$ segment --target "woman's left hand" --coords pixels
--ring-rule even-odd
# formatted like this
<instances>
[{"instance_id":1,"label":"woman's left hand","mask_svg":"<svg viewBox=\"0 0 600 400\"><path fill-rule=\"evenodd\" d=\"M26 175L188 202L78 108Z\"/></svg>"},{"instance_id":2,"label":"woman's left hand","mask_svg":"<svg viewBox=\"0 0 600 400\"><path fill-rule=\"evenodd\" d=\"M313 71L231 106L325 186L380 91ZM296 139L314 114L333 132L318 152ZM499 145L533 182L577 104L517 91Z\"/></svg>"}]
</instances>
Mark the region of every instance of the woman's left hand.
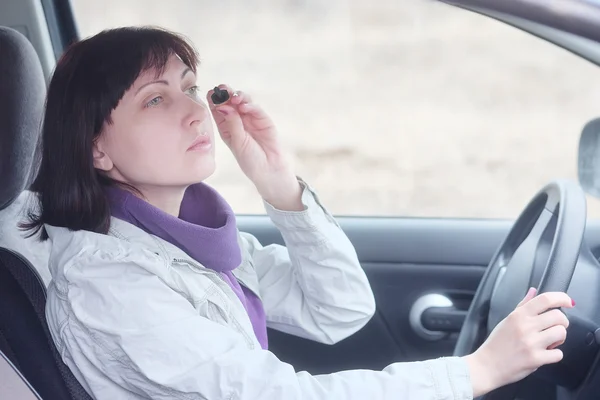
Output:
<instances>
[{"instance_id":1,"label":"woman's left hand","mask_svg":"<svg viewBox=\"0 0 600 400\"><path fill-rule=\"evenodd\" d=\"M263 111L261 107L253 103L249 95L241 91L234 91L226 85L219 85L220 89L227 90L230 96L229 100L222 104L216 105L212 102L212 90L207 93L207 100L221 137L232 152L245 175L253 182L263 199L278 209L293 211L303 209L300 199L301 187L294 173L289 154L285 152L279 140L277 131L271 118Z\"/></svg>"}]
</instances>

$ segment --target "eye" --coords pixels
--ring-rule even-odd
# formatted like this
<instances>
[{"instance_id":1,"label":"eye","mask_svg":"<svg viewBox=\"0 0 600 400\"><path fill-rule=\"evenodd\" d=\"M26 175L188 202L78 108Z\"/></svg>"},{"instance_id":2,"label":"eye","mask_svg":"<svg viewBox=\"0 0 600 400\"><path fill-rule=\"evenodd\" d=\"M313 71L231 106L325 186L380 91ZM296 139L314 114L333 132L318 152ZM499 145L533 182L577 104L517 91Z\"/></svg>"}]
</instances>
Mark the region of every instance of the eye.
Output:
<instances>
[{"instance_id":1,"label":"eye","mask_svg":"<svg viewBox=\"0 0 600 400\"><path fill-rule=\"evenodd\" d=\"M147 103L146 103L145 107L147 108L156 106L162 102L163 101L163 97L162 96L158 96L154 98Z\"/></svg>"},{"instance_id":2,"label":"eye","mask_svg":"<svg viewBox=\"0 0 600 400\"><path fill-rule=\"evenodd\" d=\"M199 87L195 85L186 90L186 93L191 96L195 98L199 95Z\"/></svg>"}]
</instances>

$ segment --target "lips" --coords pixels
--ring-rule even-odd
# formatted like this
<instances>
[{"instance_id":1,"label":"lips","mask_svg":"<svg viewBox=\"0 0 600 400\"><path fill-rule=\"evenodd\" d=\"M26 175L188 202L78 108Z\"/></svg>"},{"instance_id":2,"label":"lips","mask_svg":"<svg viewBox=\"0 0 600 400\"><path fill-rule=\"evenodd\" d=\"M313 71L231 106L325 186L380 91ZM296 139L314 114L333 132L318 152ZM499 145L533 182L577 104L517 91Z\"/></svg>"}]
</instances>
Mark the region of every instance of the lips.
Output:
<instances>
[{"instance_id":1,"label":"lips","mask_svg":"<svg viewBox=\"0 0 600 400\"><path fill-rule=\"evenodd\" d=\"M189 147L188 147L187 151L200 151L209 149L213 146L212 145L210 138L208 135L204 135L195 139Z\"/></svg>"}]
</instances>

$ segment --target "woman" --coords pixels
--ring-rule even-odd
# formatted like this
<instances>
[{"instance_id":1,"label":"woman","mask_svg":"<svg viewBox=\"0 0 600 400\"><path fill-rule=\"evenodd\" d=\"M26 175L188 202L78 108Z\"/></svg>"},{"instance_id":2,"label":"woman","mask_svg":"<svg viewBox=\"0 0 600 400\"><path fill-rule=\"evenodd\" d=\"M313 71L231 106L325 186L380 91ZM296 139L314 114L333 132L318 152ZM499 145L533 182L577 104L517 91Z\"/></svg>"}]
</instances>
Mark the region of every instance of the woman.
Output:
<instances>
[{"instance_id":1,"label":"woman","mask_svg":"<svg viewBox=\"0 0 600 400\"><path fill-rule=\"evenodd\" d=\"M324 376L312 376L278 360L268 349L267 327L331 345L353 334L366 324L376 310L373 295L350 242L307 184L296 177L271 120L247 95L222 85L233 96L223 104L214 105L209 91L205 104L195 87L197 56L191 45L178 35L157 28L123 28L106 31L70 47L58 63L49 87L42 138L43 152L40 171L33 187L41 201L39 214L32 216L26 228L51 242L50 267L53 279L48 291L47 316L54 341L63 358L87 391L96 399L417 399L469 399L524 377L542 365L559 361L563 354L555 347L564 341L568 322L561 312L552 308L573 306L571 299L564 293L548 293L536 297L533 289L476 353L463 358L451 357L419 363L397 363L379 371L347 371ZM219 194L202 182L215 170L213 118L220 135L264 201L266 211L283 236L286 246L263 246L251 235L238 232L231 208Z\"/></svg>"}]
</instances>

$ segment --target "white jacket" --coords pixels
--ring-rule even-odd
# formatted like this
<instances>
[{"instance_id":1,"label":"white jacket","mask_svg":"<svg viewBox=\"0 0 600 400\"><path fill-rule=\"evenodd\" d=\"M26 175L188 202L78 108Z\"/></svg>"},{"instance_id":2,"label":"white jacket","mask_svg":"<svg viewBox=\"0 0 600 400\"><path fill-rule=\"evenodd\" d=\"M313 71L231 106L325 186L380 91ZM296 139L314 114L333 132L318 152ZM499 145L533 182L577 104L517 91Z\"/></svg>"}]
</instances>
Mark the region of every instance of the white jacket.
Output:
<instances>
[{"instance_id":1,"label":"white jacket","mask_svg":"<svg viewBox=\"0 0 600 400\"><path fill-rule=\"evenodd\" d=\"M467 364L460 358L447 358L424 362L394 364L381 371L354 370L319 376L297 371L268 351L261 349L244 308L235 294L219 275L196 262L180 249L121 220L112 219L109 235L46 226L51 240L50 267L52 281L49 287L46 314L53 339L64 361L89 393L98 400L130 399L289 400L373 399L456 400L473 399ZM241 233L239 238L243 253L243 263L234 273L239 282L257 294L263 301L269 327L298 336L329 344L336 343L361 329L375 313L374 296L351 243L331 216L321 205L311 189L306 187L303 194L304 212L283 212L266 205L267 213L282 234L287 247L276 245L263 247L252 235Z\"/></svg>"},{"instance_id":2,"label":"white jacket","mask_svg":"<svg viewBox=\"0 0 600 400\"><path fill-rule=\"evenodd\" d=\"M49 241L40 242L39 240L32 238L26 238L26 232L20 229L19 224L27 219L29 210L37 211L38 201L37 197L33 192L27 191L23 191L13 203L6 208L0 211L0 247L6 248L16 252L27 259L36 269L46 286L50 283L51 277L48 267L48 258L50 251L50 245Z\"/></svg>"}]
</instances>

